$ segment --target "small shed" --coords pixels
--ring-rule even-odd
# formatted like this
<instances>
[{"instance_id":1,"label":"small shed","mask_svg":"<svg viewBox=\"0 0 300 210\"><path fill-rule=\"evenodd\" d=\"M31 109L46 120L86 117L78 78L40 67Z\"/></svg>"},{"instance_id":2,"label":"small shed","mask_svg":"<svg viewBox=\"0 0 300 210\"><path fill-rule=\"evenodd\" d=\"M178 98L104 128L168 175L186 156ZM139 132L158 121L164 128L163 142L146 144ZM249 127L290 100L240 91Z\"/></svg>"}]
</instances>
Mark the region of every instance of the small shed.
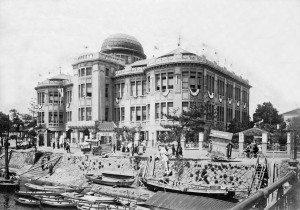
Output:
<instances>
[{"instance_id":1,"label":"small shed","mask_svg":"<svg viewBox=\"0 0 300 210\"><path fill-rule=\"evenodd\" d=\"M224 154L228 153L227 152L227 148L226 147L228 144L232 139L233 133L226 132L222 131L215 130L211 130L210 137L212 141L212 151L219 152L220 152Z\"/></svg>"}]
</instances>

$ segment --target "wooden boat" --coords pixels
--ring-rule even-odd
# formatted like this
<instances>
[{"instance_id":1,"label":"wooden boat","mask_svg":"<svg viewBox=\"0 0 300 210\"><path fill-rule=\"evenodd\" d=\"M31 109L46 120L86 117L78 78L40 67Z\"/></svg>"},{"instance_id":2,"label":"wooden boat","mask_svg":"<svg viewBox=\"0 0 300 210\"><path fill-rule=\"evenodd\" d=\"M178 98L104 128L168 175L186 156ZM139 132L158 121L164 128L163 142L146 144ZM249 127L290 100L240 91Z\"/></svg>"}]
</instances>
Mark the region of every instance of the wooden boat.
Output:
<instances>
[{"instance_id":1,"label":"wooden boat","mask_svg":"<svg viewBox=\"0 0 300 210\"><path fill-rule=\"evenodd\" d=\"M74 200L75 201L79 201L83 202L83 201L91 203L116 203L117 201L117 199L115 198L104 196L99 196L87 195L81 194L74 192L68 192L64 193L60 193L62 194L60 195L66 199Z\"/></svg>"},{"instance_id":2,"label":"wooden boat","mask_svg":"<svg viewBox=\"0 0 300 210\"><path fill-rule=\"evenodd\" d=\"M27 189L31 190L44 191L63 192L70 191L75 191L75 189L71 188L72 187L62 186L52 186L42 185L42 186L29 183L25 183L24 185Z\"/></svg>"},{"instance_id":3,"label":"wooden boat","mask_svg":"<svg viewBox=\"0 0 300 210\"><path fill-rule=\"evenodd\" d=\"M38 206L40 205L40 201L35 199L26 198L20 197L15 197L14 199L16 203L24 205L33 206Z\"/></svg>"},{"instance_id":4,"label":"wooden boat","mask_svg":"<svg viewBox=\"0 0 300 210\"><path fill-rule=\"evenodd\" d=\"M111 178L120 179L134 179L134 175L133 174L117 172L113 171L103 171L102 174L102 176Z\"/></svg>"},{"instance_id":5,"label":"wooden boat","mask_svg":"<svg viewBox=\"0 0 300 210\"><path fill-rule=\"evenodd\" d=\"M200 195L210 197L217 197L221 199L223 198L225 199L232 198L235 194L236 190L228 186L214 185L215 186L203 185L198 185L178 183L173 183L171 182L167 183L166 181L148 178L142 178L141 180L144 185L150 190L155 191L160 191L173 192L185 194L196 195Z\"/></svg>"},{"instance_id":6,"label":"wooden boat","mask_svg":"<svg viewBox=\"0 0 300 210\"><path fill-rule=\"evenodd\" d=\"M65 208L76 207L76 204L68 200L60 199L42 199L40 200L41 204L42 204L53 207Z\"/></svg>"},{"instance_id":7,"label":"wooden boat","mask_svg":"<svg viewBox=\"0 0 300 210\"><path fill-rule=\"evenodd\" d=\"M92 174L87 174L85 177L90 181L91 181L98 184L111 186L128 187L132 185L134 183L135 179L117 179L111 178L100 176L95 176Z\"/></svg>"},{"instance_id":8,"label":"wooden boat","mask_svg":"<svg viewBox=\"0 0 300 210\"><path fill-rule=\"evenodd\" d=\"M108 210L117 209L121 210L130 209L122 206L107 204L93 204L83 203L79 202L78 204L77 202L77 209L84 210Z\"/></svg>"},{"instance_id":9,"label":"wooden boat","mask_svg":"<svg viewBox=\"0 0 300 210\"><path fill-rule=\"evenodd\" d=\"M51 196L49 195L53 196L61 195L60 194L59 192L47 191L18 191L14 193L19 196L31 197L36 196L46 195Z\"/></svg>"}]
</instances>

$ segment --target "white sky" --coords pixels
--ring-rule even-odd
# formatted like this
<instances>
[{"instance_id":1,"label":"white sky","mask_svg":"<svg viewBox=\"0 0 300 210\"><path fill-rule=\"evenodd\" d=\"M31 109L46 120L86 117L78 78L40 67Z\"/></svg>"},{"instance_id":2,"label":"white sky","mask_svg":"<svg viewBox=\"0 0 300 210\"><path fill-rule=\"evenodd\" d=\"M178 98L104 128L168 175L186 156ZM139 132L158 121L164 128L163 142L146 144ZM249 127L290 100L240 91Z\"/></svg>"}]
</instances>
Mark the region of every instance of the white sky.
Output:
<instances>
[{"instance_id":1,"label":"white sky","mask_svg":"<svg viewBox=\"0 0 300 210\"><path fill-rule=\"evenodd\" d=\"M37 96L34 88L37 82L58 74L60 64L63 72L72 74L72 62L77 55L85 51L84 46L89 46L88 50L93 52L99 51L105 38L114 33L124 33L135 36L141 43L148 58L163 54L177 48L178 37L180 32L182 39L182 48L198 54L202 53L203 43L207 46L206 55L217 61L222 65L232 66L236 74L248 79L253 87L250 92L250 111L251 117L258 104L270 101L274 106L281 113L300 107L300 96L299 92L300 76L300 0L294 0L204 0L147 0L81 0L0 0L0 111L8 112L10 108L15 108L22 113L27 113L30 101ZM154 45L159 46L159 50L154 50Z\"/></svg>"}]
</instances>

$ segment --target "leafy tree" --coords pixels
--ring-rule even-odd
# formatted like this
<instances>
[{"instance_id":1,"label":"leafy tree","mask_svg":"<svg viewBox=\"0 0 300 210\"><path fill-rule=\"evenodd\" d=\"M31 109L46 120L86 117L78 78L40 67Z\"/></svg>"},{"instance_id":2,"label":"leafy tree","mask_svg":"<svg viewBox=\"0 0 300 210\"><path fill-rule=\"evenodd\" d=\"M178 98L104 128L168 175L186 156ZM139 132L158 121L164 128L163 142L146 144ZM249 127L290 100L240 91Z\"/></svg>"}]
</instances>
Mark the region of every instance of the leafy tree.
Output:
<instances>
[{"instance_id":1,"label":"leafy tree","mask_svg":"<svg viewBox=\"0 0 300 210\"><path fill-rule=\"evenodd\" d=\"M2 139L3 135L2 134L7 132L9 127L9 116L5 114L2 112L0 112L0 131L1 143L3 147L3 143Z\"/></svg>"},{"instance_id":2,"label":"leafy tree","mask_svg":"<svg viewBox=\"0 0 300 210\"><path fill-rule=\"evenodd\" d=\"M116 138L119 139L120 137L120 136L127 141L132 143L132 157L134 154L134 142L136 134L137 132L138 134L141 130L141 126L133 127L130 128L126 126L121 127L123 128L115 128L114 130L116 134Z\"/></svg>"},{"instance_id":3,"label":"leafy tree","mask_svg":"<svg viewBox=\"0 0 300 210\"><path fill-rule=\"evenodd\" d=\"M295 137L298 144L299 146L300 142L300 117L295 117L293 118L288 120L288 124L287 129L289 130L293 130L295 133Z\"/></svg>"},{"instance_id":4,"label":"leafy tree","mask_svg":"<svg viewBox=\"0 0 300 210\"><path fill-rule=\"evenodd\" d=\"M162 127L170 130L169 134L166 138L166 142L177 141L177 142L179 146L180 142L181 136L185 135L187 137L195 137L197 136L199 132L203 132L205 124L205 119L204 121L205 116L208 117L213 115L209 110L209 104L207 103L204 104L200 101L195 100L193 101L192 101L190 106L187 110L183 110L179 115L178 113L178 109L174 110L167 114L163 113L169 123L163 124L161 124Z\"/></svg>"},{"instance_id":5,"label":"leafy tree","mask_svg":"<svg viewBox=\"0 0 300 210\"><path fill-rule=\"evenodd\" d=\"M263 120L264 125L265 124L269 124L273 125L282 123L284 121L278 113L278 109L274 108L271 102L264 102L262 105L258 104L254 114L253 115L253 121L256 123Z\"/></svg>"}]
</instances>

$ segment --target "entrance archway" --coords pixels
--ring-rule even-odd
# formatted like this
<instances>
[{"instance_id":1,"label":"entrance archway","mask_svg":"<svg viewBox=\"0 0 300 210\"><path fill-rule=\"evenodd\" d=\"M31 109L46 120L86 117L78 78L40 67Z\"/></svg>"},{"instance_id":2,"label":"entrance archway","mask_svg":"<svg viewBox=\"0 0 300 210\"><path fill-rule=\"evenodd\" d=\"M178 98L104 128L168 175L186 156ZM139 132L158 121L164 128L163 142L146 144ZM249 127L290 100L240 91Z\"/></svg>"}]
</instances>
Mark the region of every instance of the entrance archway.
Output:
<instances>
[{"instance_id":1,"label":"entrance archway","mask_svg":"<svg viewBox=\"0 0 300 210\"><path fill-rule=\"evenodd\" d=\"M90 134L89 130L87 129L86 128L83 132L83 138L84 140L89 138ZM86 136L87 136L87 137L86 138Z\"/></svg>"},{"instance_id":2,"label":"entrance archway","mask_svg":"<svg viewBox=\"0 0 300 210\"><path fill-rule=\"evenodd\" d=\"M74 130L70 129L66 132L66 139L72 140L71 139L71 134L73 131Z\"/></svg>"}]
</instances>

